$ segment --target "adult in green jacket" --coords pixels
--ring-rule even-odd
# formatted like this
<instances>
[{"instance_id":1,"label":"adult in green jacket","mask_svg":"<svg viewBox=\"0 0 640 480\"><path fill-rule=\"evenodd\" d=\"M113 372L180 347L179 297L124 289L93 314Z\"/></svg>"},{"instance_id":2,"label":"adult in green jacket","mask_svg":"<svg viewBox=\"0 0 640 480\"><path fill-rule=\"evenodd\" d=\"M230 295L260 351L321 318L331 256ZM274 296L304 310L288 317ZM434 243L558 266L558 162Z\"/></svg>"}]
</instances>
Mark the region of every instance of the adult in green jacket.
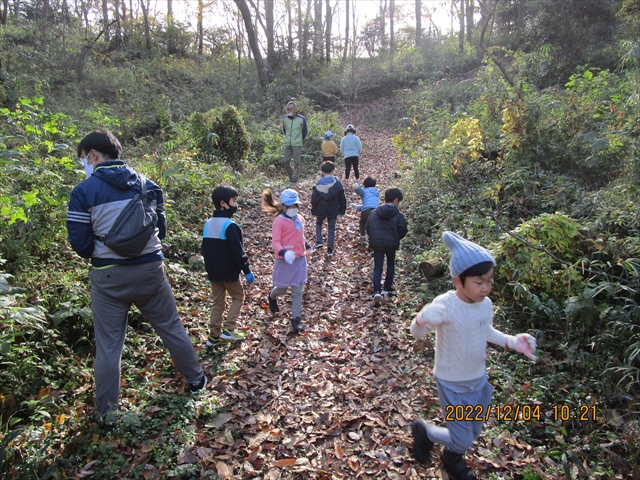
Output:
<instances>
[{"instance_id":1,"label":"adult in green jacket","mask_svg":"<svg viewBox=\"0 0 640 480\"><path fill-rule=\"evenodd\" d=\"M300 159L303 143L308 131L306 118L298 114L295 102L291 101L286 105L287 114L283 119L284 144L283 165L289 176L289 182L294 183L298 182L300 171ZM294 168L290 167L292 159L294 163Z\"/></svg>"}]
</instances>

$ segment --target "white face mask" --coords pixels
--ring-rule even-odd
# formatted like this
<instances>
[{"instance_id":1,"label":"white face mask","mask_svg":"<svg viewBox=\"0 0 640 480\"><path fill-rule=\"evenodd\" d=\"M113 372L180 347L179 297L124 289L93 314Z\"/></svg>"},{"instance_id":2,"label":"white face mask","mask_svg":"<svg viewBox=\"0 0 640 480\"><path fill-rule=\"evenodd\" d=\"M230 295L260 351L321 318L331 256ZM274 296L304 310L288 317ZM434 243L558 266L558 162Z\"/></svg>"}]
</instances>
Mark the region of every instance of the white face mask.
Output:
<instances>
[{"instance_id":1,"label":"white face mask","mask_svg":"<svg viewBox=\"0 0 640 480\"><path fill-rule=\"evenodd\" d=\"M88 178L93 174L94 170L94 165L90 164L88 164L88 158L89 154L88 153L86 157L82 159L85 174L86 178Z\"/></svg>"},{"instance_id":2,"label":"white face mask","mask_svg":"<svg viewBox=\"0 0 640 480\"><path fill-rule=\"evenodd\" d=\"M298 214L298 209L296 208L288 208L286 211L286 216L290 217L291 218L295 218Z\"/></svg>"}]
</instances>

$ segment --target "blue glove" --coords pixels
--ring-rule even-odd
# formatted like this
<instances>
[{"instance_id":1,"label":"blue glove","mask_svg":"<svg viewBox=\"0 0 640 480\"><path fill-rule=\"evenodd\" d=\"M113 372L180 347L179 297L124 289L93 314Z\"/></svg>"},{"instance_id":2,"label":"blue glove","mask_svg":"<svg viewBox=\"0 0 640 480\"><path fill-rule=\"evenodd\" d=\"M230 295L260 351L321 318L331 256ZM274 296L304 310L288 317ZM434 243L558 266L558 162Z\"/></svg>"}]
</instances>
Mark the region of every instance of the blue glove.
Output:
<instances>
[{"instance_id":1,"label":"blue glove","mask_svg":"<svg viewBox=\"0 0 640 480\"><path fill-rule=\"evenodd\" d=\"M245 279L247 284L251 284L254 282L255 278L253 272L248 272L250 273L245 274Z\"/></svg>"}]
</instances>

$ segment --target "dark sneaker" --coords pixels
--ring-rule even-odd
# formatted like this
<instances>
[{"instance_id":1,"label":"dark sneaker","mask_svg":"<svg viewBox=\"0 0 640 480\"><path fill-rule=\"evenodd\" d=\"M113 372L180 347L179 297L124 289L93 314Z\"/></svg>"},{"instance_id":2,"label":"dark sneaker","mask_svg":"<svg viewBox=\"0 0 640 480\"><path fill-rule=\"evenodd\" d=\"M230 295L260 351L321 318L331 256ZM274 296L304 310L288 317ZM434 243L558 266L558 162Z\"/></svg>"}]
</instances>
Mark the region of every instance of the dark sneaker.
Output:
<instances>
[{"instance_id":1,"label":"dark sneaker","mask_svg":"<svg viewBox=\"0 0 640 480\"><path fill-rule=\"evenodd\" d=\"M334 252L334 251L333 247L329 247L328 246L326 255L329 256L333 256Z\"/></svg>"},{"instance_id":2,"label":"dark sneaker","mask_svg":"<svg viewBox=\"0 0 640 480\"><path fill-rule=\"evenodd\" d=\"M273 299L268 293L268 301L269 309L272 313L276 313L279 312L279 307L277 301L277 299Z\"/></svg>"},{"instance_id":3,"label":"dark sneaker","mask_svg":"<svg viewBox=\"0 0 640 480\"><path fill-rule=\"evenodd\" d=\"M427 423L422 419L418 419L413 423L412 428L413 444L412 453L414 458L420 463L427 466L431 464L431 454L434 444L429 438L427 434Z\"/></svg>"},{"instance_id":4,"label":"dark sneaker","mask_svg":"<svg viewBox=\"0 0 640 480\"><path fill-rule=\"evenodd\" d=\"M323 247L323 243L321 242L316 242L315 246L314 244L314 249L324 248Z\"/></svg>"},{"instance_id":5,"label":"dark sneaker","mask_svg":"<svg viewBox=\"0 0 640 480\"><path fill-rule=\"evenodd\" d=\"M477 478L471 469L467 464L462 454L457 454L444 449L441 459L447 472L453 480L477 480Z\"/></svg>"},{"instance_id":6,"label":"dark sneaker","mask_svg":"<svg viewBox=\"0 0 640 480\"><path fill-rule=\"evenodd\" d=\"M291 323L293 331L297 333L300 332L304 331L304 327L302 326L301 319L298 317L291 319Z\"/></svg>"},{"instance_id":7,"label":"dark sneaker","mask_svg":"<svg viewBox=\"0 0 640 480\"><path fill-rule=\"evenodd\" d=\"M396 293L396 289L392 287L388 288L384 288L381 293L384 296L394 295Z\"/></svg>"},{"instance_id":8,"label":"dark sneaker","mask_svg":"<svg viewBox=\"0 0 640 480\"><path fill-rule=\"evenodd\" d=\"M379 307L382 303L382 297L381 292L376 292L374 295L374 306Z\"/></svg>"},{"instance_id":9,"label":"dark sneaker","mask_svg":"<svg viewBox=\"0 0 640 480\"><path fill-rule=\"evenodd\" d=\"M203 392L205 389L208 382L208 378L204 373L203 376L200 382L193 384L189 384L189 390L191 394L192 395L196 395Z\"/></svg>"}]
</instances>

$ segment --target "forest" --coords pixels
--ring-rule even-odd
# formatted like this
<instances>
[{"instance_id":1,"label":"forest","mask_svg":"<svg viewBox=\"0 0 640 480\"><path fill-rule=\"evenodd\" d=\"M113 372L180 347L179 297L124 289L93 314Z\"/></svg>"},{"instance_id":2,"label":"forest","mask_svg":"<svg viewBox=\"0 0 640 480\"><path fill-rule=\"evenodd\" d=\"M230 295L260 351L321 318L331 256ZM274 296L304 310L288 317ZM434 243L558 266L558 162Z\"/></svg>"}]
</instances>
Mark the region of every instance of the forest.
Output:
<instances>
[{"instance_id":1,"label":"forest","mask_svg":"<svg viewBox=\"0 0 640 480\"><path fill-rule=\"evenodd\" d=\"M493 284L494 326L507 334L528 333L537 339L537 361L492 345L487 348L487 377L493 388L493 413L465 458L479 479L640 479L640 0L101 0L2 0L0 18L0 477L10 479L110 478L260 479L450 478L435 450L431 466L413 459L411 425L417 417L443 423L433 371L435 334L418 341L408 332L412 318L426 304L453 287L442 232L451 230L489 249L497 262ZM95 128L111 130L123 144L123 160L163 188L168 232L162 243L164 263L181 318L210 383L202 394L193 397L159 337L137 308L131 307L121 368L118 426L107 430L94 420L94 337L89 278L90 263L74 252L67 238L67 206L72 189L85 179L77 143ZM410 229L397 255L395 295L374 306L372 252L361 243L356 209L338 219L335 256L311 252L302 310L305 332L292 334L287 300L272 314L267 303L274 261L270 218L260 208L260 194L266 187L277 193L291 186L283 166L282 118L291 99L309 123L298 184L307 241L314 243L311 191L320 175L324 134L331 130L338 144L347 124L355 125L363 146L360 162L361 177L375 176L380 192L394 185L405 194L400 206ZM257 281L247 289L238 327L246 340L206 348L212 299L200 250L203 226L214 210L210 193L221 182L239 190L236 222L245 231L245 249ZM345 182L345 159L337 157L336 175ZM345 185L348 205L361 201L349 185Z\"/></svg>"}]
</instances>

